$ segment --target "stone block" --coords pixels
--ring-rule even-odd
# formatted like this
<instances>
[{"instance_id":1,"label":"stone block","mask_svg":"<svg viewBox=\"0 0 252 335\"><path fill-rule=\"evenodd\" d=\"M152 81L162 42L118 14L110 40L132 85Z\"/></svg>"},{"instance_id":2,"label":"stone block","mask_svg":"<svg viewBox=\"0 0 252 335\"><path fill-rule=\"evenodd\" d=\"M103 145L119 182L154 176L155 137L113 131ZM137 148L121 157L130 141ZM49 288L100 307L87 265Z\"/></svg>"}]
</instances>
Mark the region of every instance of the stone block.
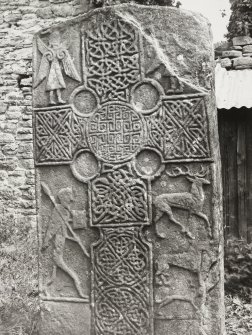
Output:
<instances>
[{"instance_id":1,"label":"stone block","mask_svg":"<svg viewBox=\"0 0 252 335\"><path fill-rule=\"evenodd\" d=\"M16 199L15 192L14 194L14 190L10 185L6 185L2 184L1 186L0 184L0 196L2 201L6 201L13 204Z\"/></svg>"},{"instance_id":2,"label":"stone block","mask_svg":"<svg viewBox=\"0 0 252 335\"><path fill-rule=\"evenodd\" d=\"M35 209L36 204L35 201L27 200L22 199L20 202L20 204L21 208L22 208L30 210L31 209Z\"/></svg>"},{"instance_id":3,"label":"stone block","mask_svg":"<svg viewBox=\"0 0 252 335\"><path fill-rule=\"evenodd\" d=\"M3 17L5 22L8 23L15 23L20 20L21 20L22 16L20 12L8 12L3 15Z\"/></svg>"},{"instance_id":4,"label":"stone block","mask_svg":"<svg viewBox=\"0 0 252 335\"><path fill-rule=\"evenodd\" d=\"M73 15L73 6L64 3L64 4L57 5L53 5L51 8L52 11L55 16L60 17L68 17Z\"/></svg>"},{"instance_id":5,"label":"stone block","mask_svg":"<svg viewBox=\"0 0 252 335\"><path fill-rule=\"evenodd\" d=\"M44 19L48 19L53 18L54 15L53 14L51 7L46 7L42 8L39 8L36 13L38 17Z\"/></svg>"},{"instance_id":6,"label":"stone block","mask_svg":"<svg viewBox=\"0 0 252 335\"><path fill-rule=\"evenodd\" d=\"M27 178L26 180L26 184L31 186L34 185L35 185L35 179L33 178Z\"/></svg>"},{"instance_id":7,"label":"stone block","mask_svg":"<svg viewBox=\"0 0 252 335\"><path fill-rule=\"evenodd\" d=\"M40 335L87 335L96 334L139 335L224 334L222 245L220 156L218 148L217 123L213 78L214 61L209 23L200 15L171 7L143 6L129 4L103 8L42 31L34 38L33 132L37 187L38 218L41 301L45 306L40 325ZM28 194L22 205L29 213L32 209ZM19 166L28 169L23 158ZM232 50L237 56L241 51ZM51 59L45 59L49 51Z\"/></svg>"},{"instance_id":8,"label":"stone block","mask_svg":"<svg viewBox=\"0 0 252 335\"><path fill-rule=\"evenodd\" d=\"M32 116L30 114L28 115L24 114L22 116L22 120L25 122L29 121L28 122L32 120Z\"/></svg>"},{"instance_id":9,"label":"stone block","mask_svg":"<svg viewBox=\"0 0 252 335\"><path fill-rule=\"evenodd\" d=\"M252 43L251 45L247 45L243 47L243 54L248 53L252 53Z\"/></svg>"},{"instance_id":10,"label":"stone block","mask_svg":"<svg viewBox=\"0 0 252 335\"><path fill-rule=\"evenodd\" d=\"M19 127L18 131L16 132L19 134L32 134L33 132L32 128L23 127Z\"/></svg>"},{"instance_id":11,"label":"stone block","mask_svg":"<svg viewBox=\"0 0 252 335\"><path fill-rule=\"evenodd\" d=\"M36 208L32 209L26 209L22 208L22 212L21 210L23 216L26 217L28 217L33 216L37 214L37 212ZM22 195L22 192L21 193Z\"/></svg>"},{"instance_id":12,"label":"stone block","mask_svg":"<svg viewBox=\"0 0 252 335\"><path fill-rule=\"evenodd\" d=\"M19 155L23 155L25 159L25 155L26 156L27 156L26 158L31 158L30 156L32 155L33 151L33 147L32 143L21 143L18 148L18 153Z\"/></svg>"},{"instance_id":13,"label":"stone block","mask_svg":"<svg viewBox=\"0 0 252 335\"><path fill-rule=\"evenodd\" d=\"M32 95L27 95L29 94L25 95L25 98L23 102L24 106L30 107L32 104Z\"/></svg>"},{"instance_id":14,"label":"stone block","mask_svg":"<svg viewBox=\"0 0 252 335\"><path fill-rule=\"evenodd\" d=\"M7 133L16 135L16 133L18 125L18 120L10 120L10 122L5 122L4 125L4 132Z\"/></svg>"},{"instance_id":15,"label":"stone block","mask_svg":"<svg viewBox=\"0 0 252 335\"><path fill-rule=\"evenodd\" d=\"M25 120L22 118L22 121L19 122L19 126L21 127L25 127L33 129L32 128L32 120L31 119Z\"/></svg>"},{"instance_id":16,"label":"stone block","mask_svg":"<svg viewBox=\"0 0 252 335\"><path fill-rule=\"evenodd\" d=\"M33 170L34 168L34 160L30 158L29 159L23 158L21 159L19 159L19 167L24 169L26 170L30 170L28 169Z\"/></svg>"},{"instance_id":17,"label":"stone block","mask_svg":"<svg viewBox=\"0 0 252 335\"><path fill-rule=\"evenodd\" d=\"M0 145L3 144L11 143L15 141L15 139L13 135L12 134L4 133L0 133Z\"/></svg>"},{"instance_id":18,"label":"stone block","mask_svg":"<svg viewBox=\"0 0 252 335\"><path fill-rule=\"evenodd\" d=\"M26 14L22 15L22 20L36 20L37 18L36 14L31 12L32 13L28 12L30 13L24 13ZM24 10L23 10L24 12L26 11Z\"/></svg>"},{"instance_id":19,"label":"stone block","mask_svg":"<svg viewBox=\"0 0 252 335\"><path fill-rule=\"evenodd\" d=\"M248 36L237 36L239 37L234 37L232 40L234 46L242 46L252 44L252 37Z\"/></svg>"},{"instance_id":20,"label":"stone block","mask_svg":"<svg viewBox=\"0 0 252 335\"><path fill-rule=\"evenodd\" d=\"M13 175L9 175L9 183L15 187L19 187L25 183L25 177L23 175L19 175L16 173Z\"/></svg>"},{"instance_id":21,"label":"stone block","mask_svg":"<svg viewBox=\"0 0 252 335\"><path fill-rule=\"evenodd\" d=\"M234 50L227 50L222 52L222 57L225 58L229 57L230 58L234 58L242 56L242 51Z\"/></svg>"},{"instance_id":22,"label":"stone block","mask_svg":"<svg viewBox=\"0 0 252 335\"><path fill-rule=\"evenodd\" d=\"M22 86L32 86L32 76L29 78L25 78L21 79L20 84Z\"/></svg>"},{"instance_id":23,"label":"stone block","mask_svg":"<svg viewBox=\"0 0 252 335\"><path fill-rule=\"evenodd\" d=\"M247 69L252 68L252 58L250 57L241 57L234 59L233 65L235 69Z\"/></svg>"},{"instance_id":24,"label":"stone block","mask_svg":"<svg viewBox=\"0 0 252 335\"><path fill-rule=\"evenodd\" d=\"M35 192L33 191L33 187L32 189L29 185L25 185L30 188L26 189L27 190L22 190L22 198L28 200L35 200ZM21 187L18 188L21 189L22 185Z\"/></svg>"},{"instance_id":25,"label":"stone block","mask_svg":"<svg viewBox=\"0 0 252 335\"><path fill-rule=\"evenodd\" d=\"M16 140L19 141L31 141L32 139L32 132L29 131L28 134L25 130L25 132L19 132L16 137Z\"/></svg>"},{"instance_id":26,"label":"stone block","mask_svg":"<svg viewBox=\"0 0 252 335\"><path fill-rule=\"evenodd\" d=\"M230 58L225 58L221 59L221 67L227 68L231 68L232 66L232 62Z\"/></svg>"},{"instance_id":27,"label":"stone block","mask_svg":"<svg viewBox=\"0 0 252 335\"><path fill-rule=\"evenodd\" d=\"M0 101L0 114L5 114L7 109L7 104L2 101Z\"/></svg>"},{"instance_id":28,"label":"stone block","mask_svg":"<svg viewBox=\"0 0 252 335\"><path fill-rule=\"evenodd\" d=\"M19 119L21 116L21 112L18 111L14 112L10 112L10 109L6 114L6 119L9 120L19 120Z\"/></svg>"},{"instance_id":29,"label":"stone block","mask_svg":"<svg viewBox=\"0 0 252 335\"><path fill-rule=\"evenodd\" d=\"M11 171L15 170L16 169L18 165L17 158L7 158L5 157L4 159L0 159L0 170Z\"/></svg>"},{"instance_id":30,"label":"stone block","mask_svg":"<svg viewBox=\"0 0 252 335\"><path fill-rule=\"evenodd\" d=\"M235 50L242 51L243 47L241 46L232 46L231 49Z\"/></svg>"},{"instance_id":31,"label":"stone block","mask_svg":"<svg viewBox=\"0 0 252 335\"><path fill-rule=\"evenodd\" d=\"M0 173L0 181L3 182L7 181L8 177L8 175L7 171L5 171L1 170Z\"/></svg>"},{"instance_id":32,"label":"stone block","mask_svg":"<svg viewBox=\"0 0 252 335\"><path fill-rule=\"evenodd\" d=\"M7 144L3 146L2 150L3 154L7 156L11 155L15 155L17 152L18 145L15 143L10 143L12 144Z\"/></svg>"},{"instance_id":33,"label":"stone block","mask_svg":"<svg viewBox=\"0 0 252 335\"><path fill-rule=\"evenodd\" d=\"M16 50L13 53L13 58L18 61L19 60L31 60L32 58L32 48L31 46L27 47L24 46L23 48ZM25 64L26 68L26 73L24 74L27 74L27 64Z\"/></svg>"}]
</instances>

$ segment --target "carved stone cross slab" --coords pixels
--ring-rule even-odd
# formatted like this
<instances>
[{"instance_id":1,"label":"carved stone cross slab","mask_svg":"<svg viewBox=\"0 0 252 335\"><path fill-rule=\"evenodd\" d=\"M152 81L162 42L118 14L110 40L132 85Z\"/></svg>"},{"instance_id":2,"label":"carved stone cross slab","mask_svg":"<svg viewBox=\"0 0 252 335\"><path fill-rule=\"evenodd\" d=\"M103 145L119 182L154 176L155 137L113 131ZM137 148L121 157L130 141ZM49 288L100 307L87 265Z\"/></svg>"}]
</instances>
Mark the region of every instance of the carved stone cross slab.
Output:
<instances>
[{"instance_id":1,"label":"carved stone cross slab","mask_svg":"<svg viewBox=\"0 0 252 335\"><path fill-rule=\"evenodd\" d=\"M221 335L223 330L222 259L221 247L222 243L218 141L216 134L216 119L211 77L213 60L207 22L199 15L196 20L192 13L172 8L145 7L133 5L121 5L92 11L85 15L37 34L34 40L34 138L38 207L38 220L40 244L40 296L44 310L40 325L40 334L109 335Z\"/></svg>"}]
</instances>

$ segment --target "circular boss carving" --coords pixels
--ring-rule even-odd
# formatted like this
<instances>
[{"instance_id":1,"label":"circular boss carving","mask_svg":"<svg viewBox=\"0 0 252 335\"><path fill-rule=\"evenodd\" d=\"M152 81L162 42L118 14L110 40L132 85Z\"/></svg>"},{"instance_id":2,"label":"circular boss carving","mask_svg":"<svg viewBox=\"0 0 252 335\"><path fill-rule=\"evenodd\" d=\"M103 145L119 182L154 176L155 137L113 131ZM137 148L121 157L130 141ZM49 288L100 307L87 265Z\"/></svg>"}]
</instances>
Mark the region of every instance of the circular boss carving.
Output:
<instances>
[{"instance_id":1,"label":"circular boss carving","mask_svg":"<svg viewBox=\"0 0 252 335\"><path fill-rule=\"evenodd\" d=\"M103 106L92 115L89 120L87 130L88 140L90 148L96 155L100 159L107 162L119 162L128 160L135 154L142 144L144 136L144 131L141 116L134 111L130 106L118 103L112 103Z\"/></svg>"}]
</instances>

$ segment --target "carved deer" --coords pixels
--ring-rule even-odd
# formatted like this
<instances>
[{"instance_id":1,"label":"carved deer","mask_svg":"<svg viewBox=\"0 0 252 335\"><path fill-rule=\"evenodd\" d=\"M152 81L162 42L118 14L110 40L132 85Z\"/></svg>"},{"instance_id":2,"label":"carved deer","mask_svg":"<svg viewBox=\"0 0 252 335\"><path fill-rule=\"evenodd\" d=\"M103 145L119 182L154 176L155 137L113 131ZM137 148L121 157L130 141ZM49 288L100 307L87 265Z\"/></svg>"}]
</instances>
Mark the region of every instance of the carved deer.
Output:
<instances>
[{"instance_id":1,"label":"carved deer","mask_svg":"<svg viewBox=\"0 0 252 335\"><path fill-rule=\"evenodd\" d=\"M203 185L207 185L211 183L203 177L208 173L202 169L198 174L190 172L188 168L184 169L176 167L171 173L165 172L171 177L186 176L187 180L192 183L190 192L170 193L158 195L154 200L154 204L156 208L156 215L154 219L155 224L156 233L159 237L164 238L163 234L160 234L157 229L157 223L161 218L165 214L167 214L170 220L181 227L183 233L184 233L193 240L194 236L187 230L185 226L174 218L172 208L184 209L189 211L189 218L191 214L193 214L201 218L205 221L208 231L209 236L211 237L211 230L209 221L206 215L202 211L204 203L205 198L205 194L203 189Z\"/></svg>"}]
</instances>

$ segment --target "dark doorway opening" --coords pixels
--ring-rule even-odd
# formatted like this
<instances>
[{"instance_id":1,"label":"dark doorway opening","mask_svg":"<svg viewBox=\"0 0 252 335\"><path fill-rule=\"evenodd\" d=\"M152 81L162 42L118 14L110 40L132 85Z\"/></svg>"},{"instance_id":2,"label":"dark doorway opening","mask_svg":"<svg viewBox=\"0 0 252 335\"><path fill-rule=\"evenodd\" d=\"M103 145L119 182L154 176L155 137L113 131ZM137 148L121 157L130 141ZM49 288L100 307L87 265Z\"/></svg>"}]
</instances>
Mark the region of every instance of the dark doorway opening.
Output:
<instances>
[{"instance_id":1,"label":"dark doorway opening","mask_svg":"<svg viewBox=\"0 0 252 335\"><path fill-rule=\"evenodd\" d=\"M222 165L223 191L223 203L224 219L225 235L226 239L233 237L243 240L248 243L252 242L252 110L245 108L238 109L233 108L229 110L222 109L218 111L218 118L219 130L220 146Z\"/></svg>"}]
</instances>

